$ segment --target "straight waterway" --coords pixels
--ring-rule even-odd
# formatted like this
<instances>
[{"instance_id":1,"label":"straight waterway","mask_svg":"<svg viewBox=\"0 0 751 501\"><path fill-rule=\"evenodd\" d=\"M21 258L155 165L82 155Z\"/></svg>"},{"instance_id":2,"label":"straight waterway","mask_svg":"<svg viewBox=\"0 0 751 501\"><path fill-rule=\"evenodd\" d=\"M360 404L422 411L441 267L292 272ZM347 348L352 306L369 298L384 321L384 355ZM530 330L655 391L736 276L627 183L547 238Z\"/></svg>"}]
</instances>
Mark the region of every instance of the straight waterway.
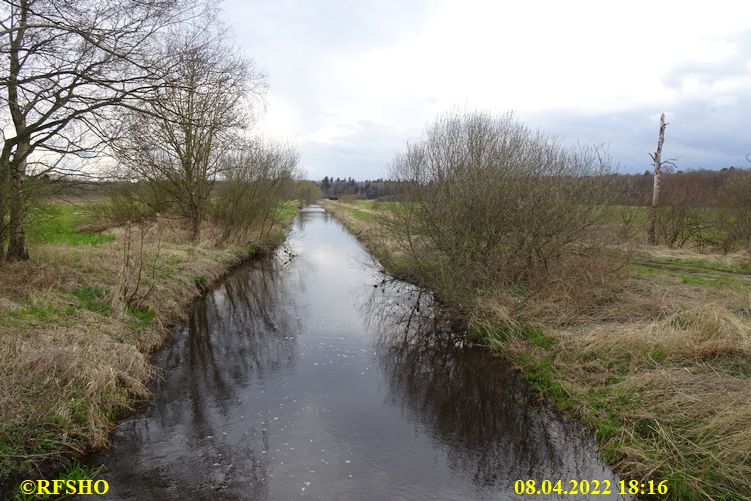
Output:
<instances>
[{"instance_id":1,"label":"straight waterway","mask_svg":"<svg viewBox=\"0 0 751 501\"><path fill-rule=\"evenodd\" d=\"M315 205L299 213L285 245L272 258L238 269L225 282L193 305L186 320L154 360L162 374L148 408L118 425L109 448L88 458L89 465L103 468L101 477L110 483L109 499L163 499L466 500L557 499L556 495L515 495L516 480L563 480L563 488L569 488L568 479L610 481L612 492L617 492L617 480L598 458L595 445L578 424L542 406L516 372L501 359L476 348L461 347L461 340L433 309L428 294L382 275L368 253L343 226ZM563 496L559 499L623 499L616 496Z\"/></svg>"}]
</instances>

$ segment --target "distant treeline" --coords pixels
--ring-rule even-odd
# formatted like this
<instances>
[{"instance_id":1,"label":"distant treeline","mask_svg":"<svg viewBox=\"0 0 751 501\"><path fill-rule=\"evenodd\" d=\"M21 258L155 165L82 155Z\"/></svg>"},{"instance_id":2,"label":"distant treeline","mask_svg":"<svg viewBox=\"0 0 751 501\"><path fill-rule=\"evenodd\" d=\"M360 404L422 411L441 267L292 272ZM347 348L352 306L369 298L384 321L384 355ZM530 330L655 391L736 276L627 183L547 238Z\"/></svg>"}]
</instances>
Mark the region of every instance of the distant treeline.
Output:
<instances>
[{"instance_id":1,"label":"distant treeline","mask_svg":"<svg viewBox=\"0 0 751 501\"><path fill-rule=\"evenodd\" d=\"M735 167L729 167L718 170L703 169L663 173L663 191L661 204L667 206L676 205L694 207L721 207L733 203L734 197L728 197L727 188L741 177L751 175L751 170ZM602 176L593 176L589 178L590 183L606 185L608 190L603 190L601 204L610 205L649 206L651 202L653 183L653 175L649 170L641 174L627 174L619 173ZM318 183L325 197L371 199L388 198L397 194L402 181L378 179L358 181L352 178L335 178L326 176Z\"/></svg>"},{"instance_id":2,"label":"distant treeline","mask_svg":"<svg viewBox=\"0 0 751 501\"><path fill-rule=\"evenodd\" d=\"M734 203L736 197L728 197L728 187L741 179L751 175L751 169L730 167L717 170L702 169L664 173L662 206L676 205L694 207L723 207ZM610 205L648 206L651 202L653 179L651 172L640 174L612 174L605 176L594 176L589 180L596 184L601 183L611 188L604 192L600 203ZM325 176L318 184L325 197L371 199L388 198L397 194L402 181L378 179L358 181L352 178L336 178ZM62 178L56 180L48 179L47 193L51 195L64 196L105 196L120 182L104 181L85 181ZM219 180L218 187L223 183Z\"/></svg>"},{"instance_id":3,"label":"distant treeline","mask_svg":"<svg viewBox=\"0 0 751 501\"><path fill-rule=\"evenodd\" d=\"M326 176L319 183L321 190L326 197L333 198L343 197L373 199L380 198L385 198L393 195L398 192L398 181L393 181L380 179L372 180L357 181L352 178L340 179Z\"/></svg>"}]
</instances>

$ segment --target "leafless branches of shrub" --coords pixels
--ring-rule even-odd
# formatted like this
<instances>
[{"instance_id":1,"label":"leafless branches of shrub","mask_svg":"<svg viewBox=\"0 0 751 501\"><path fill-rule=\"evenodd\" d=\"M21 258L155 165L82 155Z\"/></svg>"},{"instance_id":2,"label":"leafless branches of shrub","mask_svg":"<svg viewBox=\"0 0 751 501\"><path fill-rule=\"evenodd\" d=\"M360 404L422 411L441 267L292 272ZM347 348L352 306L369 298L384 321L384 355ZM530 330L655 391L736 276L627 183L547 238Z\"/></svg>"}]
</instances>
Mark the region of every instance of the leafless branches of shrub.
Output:
<instances>
[{"instance_id":1,"label":"leafless branches of shrub","mask_svg":"<svg viewBox=\"0 0 751 501\"><path fill-rule=\"evenodd\" d=\"M112 295L112 312L122 312L125 307L139 306L152 292L155 282L155 276L161 245L161 240L157 232L156 248L152 256L149 257L145 244L149 232L157 225L153 221L143 220L136 223L129 223L124 226L124 233L121 239L122 243L121 256L122 263L119 273L117 284ZM146 273L150 272L150 285L146 286Z\"/></svg>"},{"instance_id":2,"label":"leafless branches of shrub","mask_svg":"<svg viewBox=\"0 0 751 501\"><path fill-rule=\"evenodd\" d=\"M320 186L317 182L308 180L298 180L295 184L295 197L298 201L299 209L314 203L323 197L323 193Z\"/></svg>"},{"instance_id":3,"label":"leafless branches of shrub","mask_svg":"<svg viewBox=\"0 0 751 501\"><path fill-rule=\"evenodd\" d=\"M288 145L255 139L240 142L222 156L222 180L217 186L212 217L222 230L221 241L231 240L247 242L256 230L260 239L265 239L275 223L283 201L294 197L294 178L298 171L299 156L296 150Z\"/></svg>"},{"instance_id":4,"label":"leafless branches of shrub","mask_svg":"<svg viewBox=\"0 0 751 501\"><path fill-rule=\"evenodd\" d=\"M690 243L700 244L704 243L703 237L711 222L707 216L707 208L703 203L708 193L715 190L709 184L709 180L699 176L688 176L668 173L663 182L660 204L654 211L657 240L671 247L681 248Z\"/></svg>"},{"instance_id":5,"label":"leafless branches of shrub","mask_svg":"<svg viewBox=\"0 0 751 501\"><path fill-rule=\"evenodd\" d=\"M427 130L425 138L408 146L407 151L396 158L392 167L392 176L403 188L397 203L392 206L390 215L394 234L400 237L406 254L412 260L420 280L444 294L461 296L491 287L526 288L539 281L540 276L553 273L566 255L587 256L599 245L594 237L607 209L599 204L608 199L609 188L607 158L601 149L590 147L566 147L560 141L531 130L509 114L498 116L476 112L444 115Z\"/></svg>"},{"instance_id":6,"label":"leafless branches of shrub","mask_svg":"<svg viewBox=\"0 0 751 501\"><path fill-rule=\"evenodd\" d=\"M723 210L717 215L715 224L722 234L718 246L725 252L729 252L739 247L751 252L751 171L738 169L727 178L720 190L724 204Z\"/></svg>"}]
</instances>

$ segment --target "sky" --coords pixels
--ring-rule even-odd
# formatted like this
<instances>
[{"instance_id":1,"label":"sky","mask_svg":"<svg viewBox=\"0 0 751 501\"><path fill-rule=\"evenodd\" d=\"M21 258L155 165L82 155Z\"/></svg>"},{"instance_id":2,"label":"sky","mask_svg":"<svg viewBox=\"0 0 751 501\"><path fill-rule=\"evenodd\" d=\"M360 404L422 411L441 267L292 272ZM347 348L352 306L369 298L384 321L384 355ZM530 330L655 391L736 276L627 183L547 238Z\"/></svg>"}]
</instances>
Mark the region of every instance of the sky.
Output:
<instances>
[{"instance_id":1,"label":"sky","mask_svg":"<svg viewBox=\"0 0 751 501\"><path fill-rule=\"evenodd\" d=\"M324 176L372 179L388 176L389 162L412 141L419 140L426 127L441 113L479 110L497 114L512 110L520 120L568 143L605 145L617 169L626 172L641 172L650 167L649 153L655 150L660 113L665 111L668 124L663 158L675 159L678 170L749 165L745 155L751 152L751 1L607 1L353 0L226 0L222 5L222 17L232 30L235 41L267 75L269 88L257 127L265 136L296 144L307 178L320 179Z\"/></svg>"}]
</instances>

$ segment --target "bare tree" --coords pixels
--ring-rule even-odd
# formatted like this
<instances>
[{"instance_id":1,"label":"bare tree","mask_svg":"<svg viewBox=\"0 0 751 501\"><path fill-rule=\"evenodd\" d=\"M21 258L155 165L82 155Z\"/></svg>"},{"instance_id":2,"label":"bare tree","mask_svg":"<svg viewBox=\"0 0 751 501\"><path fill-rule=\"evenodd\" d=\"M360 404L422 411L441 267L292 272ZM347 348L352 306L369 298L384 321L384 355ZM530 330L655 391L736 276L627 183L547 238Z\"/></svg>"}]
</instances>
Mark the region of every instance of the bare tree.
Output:
<instances>
[{"instance_id":1,"label":"bare tree","mask_svg":"<svg viewBox=\"0 0 751 501\"><path fill-rule=\"evenodd\" d=\"M0 181L5 187L0 192L0 221L9 213L7 259L12 260L28 259L24 228L28 178L71 168L65 157L91 157L104 143L88 132L98 129L97 123L114 106L137 106L137 102L148 96L159 82L158 68L149 61L154 35L194 10L183 10L180 0L1 0L0 7L0 84L2 91L0 100L4 106L3 145L0 155Z\"/></svg>"},{"instance_id":2,"label":"bare tree","mask_svg":"<svg viewBox=\"0 0 751 501\"><path fill-rule=\"evenodd\" d=\"M128 222L124 227L124 232L120 253L122 262L116 286L111 298L112 309L116 312L123 312L123 306L140 306L145 299L150 295L154 288L155 283L154 278L157 269L161 240L157 234L156 248L153 253L153 258L147 263L148 256L145 247L147 234L156 226L152 221L142 220L134 224ZM145 267L149 267L149 285L147 289L145 282L147 271ZM135 228L137 235L133 234Z\"/></svg>"},{"instance_id":3,"label":"bare tree","mask_svg":"<svg viewBox=\"0 0 751 501\"><path fill-rule=\"evenodd\" d=\"M265 87L263 74L255 70L252 63L222 41L225 34L215 31L213 19L186 31L178 32L169 37L162 54L166 72L163 84L142 110L128 112L123 118L125 127L121 135L114 143L114 149L118 158L136 177L147 180L159 193L160 198L167 201L175 207L181 216L189 220L192 239L197 240L213 187L223 168L223 153L238 141L241 132L250 122L248 97L261 95Z\"/></svg>"},{"instance_id":4,"label":"bare tree","mask_svg":"<svg viewBox=\"0 0 751 501\"><path fill-rule=\"evenodd\" d=\"M661 159L663 145L666 126L665 117L664 113L661 113L657 147L655 153L650 155L653 161L654 171L653 178L654 176L653 190L651 208L648 232L648 242L654 246L657 242L657 211L660 201L661 179L663 163Z\"/></svg>"}]
</instances>

